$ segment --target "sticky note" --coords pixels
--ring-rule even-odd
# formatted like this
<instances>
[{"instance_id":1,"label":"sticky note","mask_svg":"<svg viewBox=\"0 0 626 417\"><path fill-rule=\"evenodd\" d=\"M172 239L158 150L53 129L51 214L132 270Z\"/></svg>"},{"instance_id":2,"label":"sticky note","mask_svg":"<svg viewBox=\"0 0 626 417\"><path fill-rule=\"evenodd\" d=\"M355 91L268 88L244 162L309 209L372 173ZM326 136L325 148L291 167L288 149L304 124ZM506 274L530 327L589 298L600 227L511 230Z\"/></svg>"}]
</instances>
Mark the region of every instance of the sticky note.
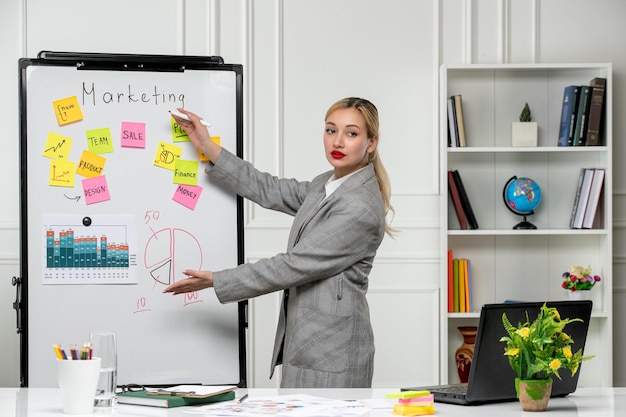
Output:
<instances>
[{"instance_id":1,"label":"sticky note","mask_svg":"<svg viewBox=\"0 0 626 417\"><path fill-rule=\"evenodd\" d=\"M45 145L44 144L43 156L53 159L62 159L67 160L72 144L72 139L53 132L49 132Z\"/></svg>"},{"instance_id":2,"label":"sticky note","mask_svg":"<svg viewBox=\"0 0 626 417\"><path fill-rule=\"evenodd\" d=\"M121 147L140 148L146 148L146 124L138 122L122 122L121 127Z\"/></svg>"},{"instance_id":3,"label":"sticky note","mask_svg":"<svg viewBox=\"0 0 626 417\"><path fill-rule=\"evenodd\" d=\"M199 150L197 150L197 151L200 161L204 162L208 162L209 160L208 156L207 156L202 152ZM221 140L220 136L211 136L211 140L215 143L219 145L221 145Z\"/></svg>"},{"instance_id":4,"label":"sticky note","mask_svg":"<svg viewBox=\"0 0 626 417\"><path fill-rule=\"evenodd\" d=\"M81 157L78 163L78 166L76 170L76 174L86 177L94 177L102 175L104 167L106 160L106 158L86 150L83 150Z\"/></svg>"},{"instance_id":5,"label":"sticky note","mask_svg":"<svg viewBox=\"0 0 626 417\"><path fill-rule=\"evenodd\" d=\"M434 406L405 406L398 404L394 405L393 413L398 415L409 416L431 415L435 413L435 409Z\"/></svg>"},{"instance_id":6,"label":"sticky note","mask_svg":"<svg viewBox=\"0 0 626 417\"><path fill-rule=\"evenodd\" d=\"M200 186L179 184L176 189L172 198L173 200L190 209L194 210L196 206L203 188Z\"/></svg>"},{"instance_id":7,"label":"sticky note","mask_svg":"<svg viewBox=\"0 0 626 417\"><path fill-rule=\"evenodd\" d=\"M386 394L387 399L388 398L402 398L404 399L409 398L413 398L418 397L427 396L431 394L430 391L424 390L420 390L416 391L415 390L411 391L403 391L395 393L392 393Z\"/></svg>"},{"instance_id":8,"label":"sticky note","mask_svg":"<svg viewBox=\"0 0 626 417\"><path fill-rule=\"evenodd\" d=\"M83 179L82 181L83 191L85 199L86 204L91 204L98 203L104 201L110 200L110 196L109 189L107 184L106 177L104 175L96 177Z\"/></svg>"},{"instance_id":9,"label":"sticky note","mask_svg":"<svg viewBox=\"0 0 626 417\"><path fill-rule=\"evenodd\" d=\"M176 159L180 158L182 151L181 147L163 142L159 142L154 160L154 165L174 171L174 168Z\"/></svg>"},{"instance_id":10,"label":"sticky note","mask_svg":"<svg viewBox=\"0 0 626 417\"><path fill-rule=\"evenodd\" d=\"M88 149L92 152L98 154L108 153L113 152L113 143L111 134L109 128L98 128L100 129L87 130L86 132Z\"/></svg>"},{"instance_id":11,"label":"sticky note","mask_svg":"<svg viewBox=\"0 0 626 417\"><path fill-rule=\"evenodd\" d=\"M75 122L83 119L83 115L76 96L72 96L65 98L54 101L53 102L54 111L59 125L65 125L69 123Z\"/></svg>"},{"instance_id":12,"label":"sticky note","mask_svg":"<svg viewBox=\"0 0 626 417\"><path fill-rule=\"evenodd\" d=\"M190 160L177 159L174 164L174 171L173 182L176 184L197 185L198 173L198 161Z\"/></svg>"},{"instance_id":13,"label":"sticky note","mask_svg":"<svg viewBox=\"0 0 626 417\"><path fill-rule=\"evenodd\" d=\"M63 160L51 160L50 163L49 186L74 187L75 182L75 178L74 171L75 163Z\"/></svg>"},{"instance_id":14,"label":"sticky note","mask_svg":"<svg viewBox=\"0 0 626 417\"><path fill-rule=\"evenodd\" d=\"M172 138L173 142L187 142L190 140L187 134L176 122L173 118L170 118L171 122L171 128Z\"/></svg>"},{"instance_id":15,"label":"sticky note","mask_svg":"<svg viewBox=\"0 0 626 417\"><path fill-rule=\"evenodd\" d=\"M408 398L400 398L398 399L398 403L404 405L432 405L434 401L434 396L435 395L431 394L430 395L418 397Z\"/></svg>"}]
</instances>

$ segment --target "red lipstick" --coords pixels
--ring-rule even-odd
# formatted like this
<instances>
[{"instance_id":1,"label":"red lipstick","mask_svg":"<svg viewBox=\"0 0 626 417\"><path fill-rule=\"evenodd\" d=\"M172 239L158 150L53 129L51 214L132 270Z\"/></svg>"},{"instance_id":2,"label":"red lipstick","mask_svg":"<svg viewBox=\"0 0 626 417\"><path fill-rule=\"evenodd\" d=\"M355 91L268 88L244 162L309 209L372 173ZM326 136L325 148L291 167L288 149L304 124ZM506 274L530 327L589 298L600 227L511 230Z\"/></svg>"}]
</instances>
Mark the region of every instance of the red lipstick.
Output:
<instances>
[{"instance_id":1,"label":"red lipstick","mask_svg":"<svg viewBox=\"0 0 626 417\"><path fill-rule=\"evenodd\" d=\"M346 156L342 152L335 150L330 153L333 158L336 159L341 159Z\"/></svg>"}]
</instances>

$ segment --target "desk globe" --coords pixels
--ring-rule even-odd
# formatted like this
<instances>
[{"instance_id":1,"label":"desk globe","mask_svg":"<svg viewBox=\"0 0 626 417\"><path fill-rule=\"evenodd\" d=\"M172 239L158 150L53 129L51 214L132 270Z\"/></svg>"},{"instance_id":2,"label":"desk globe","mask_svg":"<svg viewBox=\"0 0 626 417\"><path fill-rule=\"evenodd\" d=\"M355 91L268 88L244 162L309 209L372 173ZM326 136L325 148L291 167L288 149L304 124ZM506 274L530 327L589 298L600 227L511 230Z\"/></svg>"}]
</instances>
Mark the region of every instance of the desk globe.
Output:
<instances>
[{"instance_id":1,"label":"desk globe","mask_svg":"<svg viewBox=\"0 0 626 417\"><path fill-rule=\"evenodd\" d=\"M542 194L541 189L535 181L529 178L513 176L506 183L503 190L503 197L506 207L515 214L523 216L523 220L514 226L513 229L538 229L535 225L527 221L527 216L532 215L541 201Z\"/></svg>"}]
</instances>

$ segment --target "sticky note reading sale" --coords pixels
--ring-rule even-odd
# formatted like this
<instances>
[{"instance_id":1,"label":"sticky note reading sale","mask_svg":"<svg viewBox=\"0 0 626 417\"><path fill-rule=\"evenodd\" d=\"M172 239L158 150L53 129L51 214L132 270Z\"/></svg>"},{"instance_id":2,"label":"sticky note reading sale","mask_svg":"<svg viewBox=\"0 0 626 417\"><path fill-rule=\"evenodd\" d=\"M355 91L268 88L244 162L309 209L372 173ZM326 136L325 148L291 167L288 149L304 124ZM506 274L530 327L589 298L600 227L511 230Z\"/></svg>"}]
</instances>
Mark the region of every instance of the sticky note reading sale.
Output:
<instances>
[{"instance_id":1,"label":"sticky note reading sale","mask_svg":"<svg viewBox=\"0 0 626 417\"><path fill-rule=\"evenodd\" d=\"M59 125L63 125L81 120L83 119L83 115L76 96L69 97L53 101L53 105L56 117Z\"/></svg>"},{"instance_id":2,"label":"sticky note reading sale","mask_svg":"<svg viewBox=\"0 0 626 417\"><path fill-rule=\"evenodd\" d=\"M146 147L146 123L128 122L122 122L121 131L121 147L142 148Z\"/></svg>"},{"instance_id":3,"label":"sticky note reading sale","mask_svg":"<svg viewBox=\"0 0 626 417\"><path fill-rule=\"evenodd\" d=\"M87 178L82 181L83 190L86 204L91 204L98 203L104 201L110 200L110 195L106 179L104 175L96 177Z\"/></svg>"},{"instance_id":4,"label":"sticky note reading sale","mask_svg":"<svg viewBox=\"0 0 626 417\"><path fill-rule=\"evenodd\" d=\"M189 185L185 185L181 184L177 186L177 187L172 198L173 200L190 209L194 210L196 206L203 188L201 186Z\"/></svg>"}]
</instances>

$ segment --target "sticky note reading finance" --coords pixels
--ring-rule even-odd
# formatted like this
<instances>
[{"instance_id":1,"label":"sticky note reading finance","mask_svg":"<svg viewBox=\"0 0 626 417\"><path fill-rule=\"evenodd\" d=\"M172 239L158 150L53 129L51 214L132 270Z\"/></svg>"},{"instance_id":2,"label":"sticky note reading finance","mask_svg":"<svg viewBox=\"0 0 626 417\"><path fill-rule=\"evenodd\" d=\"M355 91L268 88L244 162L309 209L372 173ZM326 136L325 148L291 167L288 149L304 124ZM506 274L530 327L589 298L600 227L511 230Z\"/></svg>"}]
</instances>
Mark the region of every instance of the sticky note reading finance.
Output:
<instances>
[{"instance_id":1,"label":"sticky note reading finance","mask_svg":"<svg viewBox=\"0 0 626 417\"><path fill-rule=\"evenodd\" d=\"M201 186L191 185L187 185L179 184L176 189L172 198L173 200L190 209L194 210L196 206L203 188Z\"/></svg>"},{"instance_id":2,"label":"sticky note reading finance","mask_svg":"<svg viewBox=\"0 0 626 417\"><path fill-rule=\"evenodd\" d=\"M79 121L83 119L83 115L76 96L69 97L53 101L53 105L56 117L59 125L63 125L74 122Z\"/></svg>"},{"instance_id":3,"label":"sticky note reading finance","mask_svg":"<svg viewBox=\"0 0 626 417\"><path fill-rule=\"evenodd\" d=\"M160 167L173 171L175 166L175 161L181 156L182 152L182 148L178 146L166 143L167 142L159 142L154 160L154 165Z\"/></svg>"},{"instance_id":4,"label":"sticky note reading finance","mask_svg":"<svg viewBox=\"0 0 626 417\"><path fill-rule=\"evenodd\" d=\"M103 174L103 171L106 160L106 158L86 150L83 150L81 157L78 163L78 166L76 170L76 174L89 178L99 176Z\"/></svg>"},{"instance_id":5,"label":"sticky note reading finance","mask_svg":"<svg viewBox=\"0 0 626 417\"><path fill-rule=\"evenodd\" d=\"M142 148L146 148L146 123L130 122L122 122L121 129L121 147Z\"/></svg>"},{"instance_id":6,"label":"sticky note reading finance","mask_svg":"<svg viewBox=\"0 0 626 417\"><path fill-rule=\"evenodd\" d=\"M43 156L53 159L60 159L67 160L72 144L72 139L53 132L49 132L44 148L43 152Z\"/></svg>"},{"instance_id":7,"label":"sticky note reading finance","mask_svg":"<svg viewBox=\"0 0 626 417\"><path fill-rule=\"evenodd\" d=\"M75 178L74 171L75 164L76 163L62 160L51 160L50 163L49 186L74 187L75 182Z\"/></svg>"},{"instance_id":8,"label":"sticky note reading finance","mask_svg":"<svg viewBox=\"0 0 626 417\"><path fill-rule=\"evenodd\" d=\"M86 132L88 149L92 152L98 154L109 153L113 152L113 143L111 134L109 128L101 128L99 129L87 130Z\"/></svg>"},{"instance_id":9,"label":"sticky note reading finance","mask_svg":"<svg viewBox=\"0 0 626 417\"><path fill-rule=\"evenodd\" d=\"M174 166L174 171L173 182L176 184L197 185L198 169L198 161L177 159Z\"/></svg>"},{"instance_id":10,"label":"sticky note reading finance","mask_svg":"<svg viewBox=\"0 0 626 417\"><path fill-rule=\"evenodd\" d=\"M110 200L110 195L105 175L96 177L88 178L82 180L83 191L85 199L86 204L91 204L98 203L104 201Z\"/></svg>"}]
</instances>

